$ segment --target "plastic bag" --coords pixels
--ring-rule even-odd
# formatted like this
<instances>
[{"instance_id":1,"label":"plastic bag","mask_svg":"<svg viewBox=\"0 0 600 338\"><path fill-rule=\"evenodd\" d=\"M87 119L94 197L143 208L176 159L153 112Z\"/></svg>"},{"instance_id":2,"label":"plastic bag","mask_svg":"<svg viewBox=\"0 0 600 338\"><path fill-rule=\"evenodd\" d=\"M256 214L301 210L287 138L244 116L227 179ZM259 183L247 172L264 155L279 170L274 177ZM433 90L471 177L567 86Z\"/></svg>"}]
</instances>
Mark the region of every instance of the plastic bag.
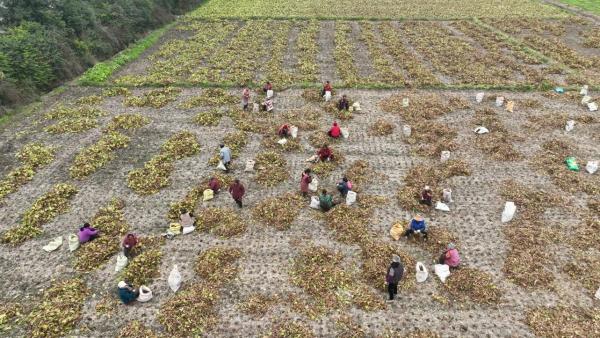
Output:
<instances>
[{"instance_id":1,"label":"plastic bag","mask_svg":"<svg viewBox=\"0 0 600 338\"><path fill-rule=\"evenodd\" d=\"M146 286L145 285L141 285L139 289L139 295L137 299L138 302L146 302L150 301L153 297L152 291Z\"/></svg>"},{"instance_id":2,"label":"plastic bag","mask_svg":"<svg viewBox=\"0 0 600 338\"><path fill-rule=\"evenodd\" d=\"M308 189L313 192L316 192L318 189L318 184L319 182L317 178L315 177L314 176L308 186Z\"/></svg>"},{"instance_id":3,"label":"plastic bag","mask_svg":"<svg viewBox=\"0 0 600 338\"><path fill-rule=\"evenodd\" d=\"M450 153L451 155L450 151L442 151L441 154L440 160L442 163L448 161L450 158Z\"/></svg>"},{"instance_id":4,"label":"plastic bag","mask_svg":"<svg viewBox=\"0 0 600 338\"><path fill-rule=\"evenodd\" d=\"M573 130L574 129L575 121L573 120L569 120L566 122L565 129L568 133L569 132Z\"/></svg>"},{"instance_id":5,"label":"plastic bag","mask_svg":"<svg viewBox=\"0 0 600 338\"><path fill-rule=\"evenodd\" d=\"M402 129L404 137L410 137L412 132L411 127L410 125L403 125Z\"/></svg>"},{"instance_id":6,"label":"plastic bag","mask_svg":"<svg viewBox=\"0 0 600 338\"><path fill-rule=\"evenodd\" d=\"M555 90L555 92L560 93L564 93L564 88L562 87L557 87L553 90Z\"/></svg>"},{"instance_id":7,"label":"plastic bag","mask_svg":"<svg viewBox=\"0 0 600 338\"><path fill-rule=\"evenodd\" d=\"M482 134L489 133L489 131L486 127L480 126L476 128L475 127L474 132L478 134Z\"/></svg>"},{"instance_id":8,"label":"plastic bag","mask_svg":"<svg viewBox=\"0 0 600 338\"><path fill-rule=\"evenodd\" d=\"M589 103L587 104L589 105L587 105L590 112L594 112L598 110L598 106L597 103L593 102Z\"/></svg>"},{"instance_id":9,"label":"plastic bag","mask_svg":"<svg viewBox=\"0 0 600 338\"><path fill-rule=\"evenodd\" d=\"M481 103L483 100L485 93L483 92L481 92L476 94L476 101L477 103Z\"/></svg>"},{"instance_id":10,"label":"plastic bag","mask_svg":"<svg viewBox=\"0 0 600 338\"><path fill-rule=\"evenodd\" d=\"M506 223L511 221L512 220L514 216L516 211L516 207L515 203L511 201L507 201L505 204L504 210L503 210L501 218L502 223Z\"/></svg>"},{"instance_id":11,"label":"plastic bag","mask_svg":"<svg viewBox=\"0 0 600 338\"><path fill-rule=\"evenodd\" d=\"M331 91L325 91L324 97L325 101L326 102L330 101L332 96L332 95Z\"/></svg>"},{"instance_id":12,"label":"plastic bag","mask_svg":"<svg viewBox=\"0 0 600 338\"><path fill-rule=\"evenodd\" d=\"M304 161L308 162L316 162L319 158L319 156L318 155L314 155L309 158Z\"/></svg>"},{"instance_id":13,"label":"plastic bag","mask_svg":"<svg viewBox=\"0 0 600 338\"><path fill-rule=\"evenodd\" d=\"M195 226L186 226L188 227L183 227L182 232L183 235L188 234L194 231L195 230Z\"/></svg>"},{"instance_id":14,"label":"plastic bag","mask_svg":"<svg viewBox=\"0 0 600 338\"><path fill-rule=\"evenodd\" d=\"M177 266L177 264L175 264L169 275L168 280L168 284L170 288L173 292L177 292L181 286L182 278Z\"/></svg>"},{"instance_id":15,"label":"plastic bag","mask_svg":"<svg viewBox=\"0 0 600 338\"><path fill-rule=\"evenodd\" d=\"M272 90L267 90L266 94L266 98L268 99L273 97L274 93L274 91Z\"/></svg>"},{"instance_id":16,"label":"plastic bag","mask_svg":"<svg viewBox=\"0 0 600 338\"><path fill-rule=\"evenodd\" d=\"M70 234L68 237L69 252L70 251L72 252L79 248L80 244L78 236L75 234Z\"/></svg>"},{"instance_id":17,"label":"plastic bag","mask_svg":"<svg viewBox=\"0 0 600 338\"><path fill-rule=\"evenodd\" d=\"M595 298L600 300L600 286L599 288L596 292L595 294Z\"/></svg>"},{"instance_id":18,"label":"plastic bag","mask_svg":"<svg viewBox=\"0 0 600 338\"><path fill-rule=\"evenodd\" d=\"M508 101L506 105L506 110L511 113L514 113L514 101Z\"/></svg>"},{"instance_id":19,"label":"plastic bag","mask_svg":"<svg viewBox=\"0 0 600 338\"><path fill-rule=\"evenodd\" d=\"M391 237L395 240L400 240L400 239L404 232L404 228L402 224L398 223L394 224L393 224L389 232Z\"/></svg>"},{"instance_id":20,"label":"plastic bag","mask_svg":"<svg viewBox=\"0 0 600 338\"><path fill-rule=\"evenodd\" d=\"M310 208L317 209L319 209L320 208L320 204L319 199L317 196L313 196L311 197Z\"/></svg>"},{"instance_id":21,"label":"plastic bag","mask_svg":"<svg viewBox=\"0 0 600 338\"><path fill-rule=\"evenodd\" d=\"M182 229L181 224L173 222L175 223L171 223L168 230L168 233L170 233L174 235L177 235L181 233L181 227Z\"/></svg>"},{"instance_id":22,"label":"plastic bag","mask_svg":"<svg viewBox=\"0 0 600 338\"><path fill-rule=\"evenodd\" d=\"M505 98L501 96L498 96L496 99L496 107L501 107L504 103Z\"/></svg>"},{"instance_id":23,"label":"plastic bag","mask_svg":"<svg viewBox=\"0 0 600 338\"><path fill-rule=\"evenodd\" d=\"M434 270L435 274L439 277L443 284L444 283L445 283L446 278L450 275L450 270L448 265L444 264L437 264L434 266Z\"/></svg>"},{"instance_id":24,"label":"plastic bag","mask_svg":"<svg viewBox=\"0 0 600 338\"><path fill-rule=\"evenodd\" d=\"M340 128L342 136L343 136L343 138L347 139L349 136L349 129L347 128Z\"/></svg>"},{"instance_id":25,"label":"plastic bag","mask_svg":"<svg viewBox=\"0 0 600 338\"><path fill-rule=\"evenodd\" d=\"M567 157L565 160L565 162L569 170L574 171L578 171L580 170L575 157Z\"/></svg>"},{"instance_id":26,"label":"plastic bag","mask_svg":"<svg viewBox=\"0 0 600 338\"><path fill-rule=\"evenodd\" d=\"M118 254L117 257L115 268L115 272L118 272L122 270L128 263L128 259L124 254L123 252L122 252Z\"/></svg>"},{"instance_id":27,"label":"plastic bag","mask_svg":"<svg viewBox=\"0 0 600 338\"><path fill-rule=\"evenodd\" d=\"M451 194L452 194L452 190L448 188L447 189L443 189L442 196L442 200L446 203L451 203L453 202Z\"/></svg>"},{"instance_id":28,"label":"plastic bag","mask_svg":"<svg viewBox=\"0 0 600 338\"><path fill-rule=\"evenodd\" d=\"M450 211L449 207L445 203L438 201L435 206L435 209L443 211L448 212Z\"/></svg>"},{"instance_id":29,"label":"plastic bag","mask_svg":"<svg viewBox=\"0 0 600 338\"><path fill-rule=\"evenodd\" d=\"M47 245L43 246L43 250L47 252L51 252L57 250L62 244L63 240L62 236L58 236L51 240Z\"/></svg>"},{"instance_id":30,"label":"plastic bag","mask_svg":"<svg viewBox=\"0 0 600 338\"><path fill-rule=\"evenodd\" d=\"M428 272L426 268L423 263L419 262L417 262L416 265L416 277L417 283L421 283L426 281L428 277Z\"/></svg>"},{"instance_id":31,"label":"plastic bag","mask_svg":"<svg viewBox=\"0 0 600 338\"><path fill-rule=\"evenodd\" d=\"M346 196L346 205L350 206L351 205L355 203L357 198L357 193L353 191L348 191L347 195Z\"/></svg>"},{"instance_id":32,"label":"plastic bag","mask_svg":"<svg viewBox=\"0 0 600 338\"><path fill-rule=\"evenodd\" d=\"M277 141L277 143L281 145L284 145L288 142L287 139L283 138Z\"/></svg>"},{"instance_id":33,"label":"plastic bag","mask_svg":"<svg viewBox=\"0 0 600 338\"><path fill-rule=\"evenodd\" d=\"M589 95L588 94L589 87L588 85L584 85L581 89L580 91L580 95L585 96Z\"/></svg>"},{"instance_id":34,"label":"plastic bag","mask_svg":"<svg viewBox=\"0 0 600 338\"><path fill-rule=\"evenodd\" d=\"M211 189L207 189L203 191L203 201L208 201L213 199L214 197L214 191Z\"/></svg>"},{"instance_id":35,"label":"plastic bag","mask_svg":"<svg viewBox=\"0 0 600 338\"><path fill-rule=\"evenodd\" d=\"M290 129L291 134L292 138L297 138L298 131L298 127L294 126L291 126Z\"/></svg>"},{"instance_id":36,"label":"plastic bag","mask_svg":"<svg viewBox=\"0 0 600 338\"><path fill-rule=\"evenodd\" d=\"M227 169L224 164L223 161L219 161L219 165L218 163L217 168L218 169L225 171L227 170Z\"/></svg>"},{"instance_id":37,"label":"plastic bag","mask_svg":"<svg viewBox=\"0 0 600 338\"><path fill-rule=\"evenodd\" d=\"M592 161L588 161L585 168L588 173L593 174L598 170L599 165L599 161L597 160L590 160Z\"/></svg>"},{"instance_id":38,"label":"plastic bag","mask_svg":"<svg viewBox=\"0 0 600 338\"><path fill-rule=\"evenodd\" d=\"M592 98L590 96L586 95L582 98L581 103L583 105L587 105L590 101L591 103Z\"/></svg>"},{"instance_id":39,"label":"plastic bag","mask_svg":"<svg viewBox=\"0 0 600 338\"><path fill-rule=\"evenodd\" d=\"M409 107L409 98L403 98L402 103L402 107L407 108L405 107Z\"/></svg>"},{"instance_id":40,"label":"plastic bag","mask_svg":"<svg viewBox=\"0 0 600 338\"><path fill-rule=\"evenodd\" d=\"M362 110L359 102L354 102L352 106L352 108L353 106L355 111L360 111Z\"/></svg>"},{"instance_id":41,"label":"plastic bag","mask_svg":"<svg viewBox=\"0 0 600 338\"><path fill-rule=\"evenodd\" d=\"M247 159L246 164L244 171L246 172L250 172L254 171L255 160L248 160Z\"/></svg>"}]
</instances>

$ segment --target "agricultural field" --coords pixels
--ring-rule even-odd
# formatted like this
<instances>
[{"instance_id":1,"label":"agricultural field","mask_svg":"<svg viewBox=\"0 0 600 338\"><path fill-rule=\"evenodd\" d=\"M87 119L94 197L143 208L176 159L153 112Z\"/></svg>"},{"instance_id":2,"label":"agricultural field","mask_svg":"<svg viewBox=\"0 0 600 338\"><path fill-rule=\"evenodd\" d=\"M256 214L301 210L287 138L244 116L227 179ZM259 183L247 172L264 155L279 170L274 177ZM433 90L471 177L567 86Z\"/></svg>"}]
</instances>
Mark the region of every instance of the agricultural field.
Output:
<instances>
[{"instance_id":1,"label":"agricultural field","mask_svg":"<svg viewBox=\"0 0 600 338\"><path fill-rule=\"evenodd\" d=\"M502 337L600 337L600 314L595 296L600 283L600 175L586 172L586 162L600 159L600 115L581 104L580 87L588 84L590 100L600 103L600 21L535 1L468 1L465 6L446 1L360 2L346 0L324 9L314 1L279 1L265 11L264 2L211 0L174 24L157 31L113 59L96 66L78 80L55 91L0 126L0 328L0 336L15 337ZM307 167L340 203L326 214L313 209L299 191L300 174ZM456 243L463 263L443 284L433 273L434 264L449 242ZM417 211L423 214L429 226L429 241L418 238L395 240L389 234L393 225L405 226ZM265 99L260 86L270 80L275 87L274 112L242 111L240 101L243 85L251 86L251 107ZM397 300L387 302L384 275L394 253L400 256L405 268ZM119 280L152 289L153 299L124 306L116 295ZM183 209L192 210L197 218L195 232L168 239L161 237ZM322 81L333 81L334 101L344 94L363 109L342 113L318 95ZM101 231L101 237L70 252L67 239L86 220ZM438 201L444 188L453 190L449 213L419 203L419 193L428 184ZM131 232L141 237L133 259L120 271L114 270L124 235ZM358 201L349 207L337 196L336 183L345 175L353 182ZM246 186L244 208L238 209L226 190L236 177ZM233 166L229 175L217 169L220 142L232 148ZM306 161L326 142L332 147L336 160L312 164ZM283 122L299 127L298 137L280 145L276 131ZM333 141L325 134L334 120L349 130L349 137ZM211 175L225 188L210 201L202 201ZM176 264L183 278L181 289L174 293L166 282ZM500 222L505 201L513 201L518 209L512 222ZM416 262L422 262L430 272L426 283L415 282ZM41 248L62 235L62 246L50 253ZM563 161L574 156L581 170L570 171ZM254 171L244 171L248 159L256 162ZM473 131L482 125L490 131L480 135ZM574 121L574 130L564 130L568 120ZM449 161L440 161L444 151L450 151Z\"/></svg>"}]
</instances>

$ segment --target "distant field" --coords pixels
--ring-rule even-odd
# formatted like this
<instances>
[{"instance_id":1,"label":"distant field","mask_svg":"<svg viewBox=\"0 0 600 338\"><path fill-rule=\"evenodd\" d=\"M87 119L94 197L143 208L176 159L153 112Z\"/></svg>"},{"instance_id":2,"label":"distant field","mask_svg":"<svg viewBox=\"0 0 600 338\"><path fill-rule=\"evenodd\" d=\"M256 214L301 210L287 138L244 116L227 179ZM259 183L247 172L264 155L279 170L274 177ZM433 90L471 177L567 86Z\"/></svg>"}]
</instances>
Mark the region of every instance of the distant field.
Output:
<instances>
[{"instance_id":1,"label":"distant field","mask_svg":"<svg viewBox=\"0 0 600 338\"><path fill-rule=\"evenodd\" d=\"M561 2L575 6L579 7L585 10L592 12L596 14L600 14L600 1L596 0L561 0Z\"/></svg>"},{"instance_id":2,"label":"distant field","mask_svg":"<svg viewBox=\"0 0 600 338\"><path fill-rule=\"evenodd\" d=\"M564 12L554 7L532 0L468 0L464 1L430 0L426 1L412 0L374 0L370 1L350 0L340 0L333 3L311 0L279 0L275 1L255 0L242 0L238 1L224 0L210 0L190 15L194 17L245 18L259 17L268 18L290 18L294 17L315 18L345 18L401 19L399 18L416 19L424 18L431 19L447 19L477 17L513 17L517 16L534 17L550 17L565 16ZM567 1L593 4L595 1Z\"/></svg>"}]
</instances>

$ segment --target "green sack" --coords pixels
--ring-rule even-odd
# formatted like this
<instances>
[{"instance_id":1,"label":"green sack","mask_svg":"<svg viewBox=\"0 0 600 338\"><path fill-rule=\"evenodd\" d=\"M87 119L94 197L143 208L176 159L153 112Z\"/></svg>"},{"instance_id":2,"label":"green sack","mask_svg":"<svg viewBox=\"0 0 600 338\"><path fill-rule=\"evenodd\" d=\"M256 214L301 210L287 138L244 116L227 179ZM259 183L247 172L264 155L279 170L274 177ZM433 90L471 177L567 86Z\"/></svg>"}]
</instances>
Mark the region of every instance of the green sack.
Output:
<instances>
[{"instance_id":1,"label":"green sack","mask_svg":"<svg viewBox=\"0 0 600 338\"><path fill-rule=\"evenodd\" d=\"M574 157L567 157L565 160L565 162L569 170L574 171L579 171L579 167Z\"/></svg>"}]
</instances>

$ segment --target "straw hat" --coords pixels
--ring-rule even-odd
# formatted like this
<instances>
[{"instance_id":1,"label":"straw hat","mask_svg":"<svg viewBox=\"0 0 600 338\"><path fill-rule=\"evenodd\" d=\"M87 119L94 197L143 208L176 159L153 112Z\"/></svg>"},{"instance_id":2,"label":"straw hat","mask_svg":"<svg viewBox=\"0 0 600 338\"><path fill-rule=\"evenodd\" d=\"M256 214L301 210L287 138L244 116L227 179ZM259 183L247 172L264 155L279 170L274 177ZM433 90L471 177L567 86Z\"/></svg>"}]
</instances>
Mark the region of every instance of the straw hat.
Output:
<instances>
[{"instance_id":1,"label":"straw hat","mask_svg":"<svg viewBox=\"0 0 600 338\"><path fill-rule=\"evenodd\" d=\"M392 257L392 262L396 262L400 263L401 262L401 258L397 255L395 253Z\"/></svg>"},{"instance_id":2,"label":"straw hat","mask_svg":"<svg viewBox=\"0 0 600 338\"><path fill-rule=\"evenodd\" d=\"M415 220L418 221L422 221L423 219L423 218L420 214L416 214L414 217Z\"/></svg>"}]
</instances>

